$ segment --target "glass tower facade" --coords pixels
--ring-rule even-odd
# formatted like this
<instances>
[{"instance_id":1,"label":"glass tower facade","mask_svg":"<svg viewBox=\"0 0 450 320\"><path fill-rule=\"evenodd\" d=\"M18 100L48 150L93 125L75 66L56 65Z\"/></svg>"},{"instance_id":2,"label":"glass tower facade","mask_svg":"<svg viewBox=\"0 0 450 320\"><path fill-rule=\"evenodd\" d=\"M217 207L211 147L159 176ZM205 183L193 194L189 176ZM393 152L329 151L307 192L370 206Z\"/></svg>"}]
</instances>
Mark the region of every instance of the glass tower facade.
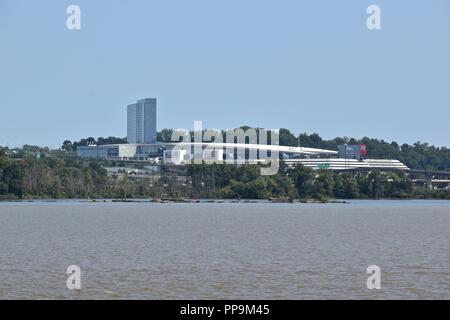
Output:
<instances>
[{"instance_id":1,"label":"glass tower facade","mask_svg":"<svg viewBox=\"0 0 450 320\"><path fill-rule=\"evenodd\" d=\"M134 104L127 106L127 142L134 144L152 144L156 143L156 104L157 106L156 98L148 98L139 100Z\"/></svg>"}]
</instances>

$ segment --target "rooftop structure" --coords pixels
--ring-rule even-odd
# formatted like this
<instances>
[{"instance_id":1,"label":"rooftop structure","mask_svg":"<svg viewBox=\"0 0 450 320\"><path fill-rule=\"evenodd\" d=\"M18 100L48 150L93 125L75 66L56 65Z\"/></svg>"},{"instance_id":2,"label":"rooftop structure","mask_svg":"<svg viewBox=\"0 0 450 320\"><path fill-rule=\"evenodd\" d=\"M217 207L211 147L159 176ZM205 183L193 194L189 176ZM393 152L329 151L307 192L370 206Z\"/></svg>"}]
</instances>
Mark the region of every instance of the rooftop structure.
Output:
<instances>
[{"instance_id":1,"label":"rooftop structure","mask_svg":"<svg viewBox=\"0 0 450 320\"><path fill-rule=\"evenodd\" d=\"M356 170L373 169L396 170L410 170L407 166L398 160L382 159L353 159L331 158L313 159L288 159L284 161L289 165L291 165L299 163L307 167L314 169L342 170Z\"/></svg>"}]
</instances>

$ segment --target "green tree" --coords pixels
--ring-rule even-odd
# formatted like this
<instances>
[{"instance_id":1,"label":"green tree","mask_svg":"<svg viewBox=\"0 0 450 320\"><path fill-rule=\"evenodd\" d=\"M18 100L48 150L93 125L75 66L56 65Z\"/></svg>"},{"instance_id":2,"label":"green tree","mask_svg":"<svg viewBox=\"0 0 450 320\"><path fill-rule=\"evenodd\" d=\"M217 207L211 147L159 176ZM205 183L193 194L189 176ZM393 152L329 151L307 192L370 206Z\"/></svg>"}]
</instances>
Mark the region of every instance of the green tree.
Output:
<instances>
[{"instance_id":1,"label":"green tree","mask_svg":"<svg viewBox=\"0 0 450 320\"><path fill-rule=\"evenodd\" d=\"M69 140L65 140L62 145L61 149L68 152L71 151L73 151L73 145L71 141Z\"/></svg>"},{"instance_id":2,"label":"green tree","mask_svg":"<svg viewBox=\"0 0 450 320\"><path fill-rule=\"evenodd\" d=\"M313 173L312 169L306 167L300 164L298 164L292 168L287 171L288 176L291 178L297 190L297 193L299 197L303 198L308 196L310 191L311 181L313 177Z\"/></svg>"},{"instance_id":3,"label":"green tree","mask_svg":"<svg viewBox=\"0 0 450 320\"><path fill-rule=\"evenodd\" d=\"M344 191L343 194L343 198L351 199L358 198L359 194L359 189L357 181L354 176L350 174L347 174L343 176L344 180L343 181L343 187Z\"/></svg>"}]
</instances>

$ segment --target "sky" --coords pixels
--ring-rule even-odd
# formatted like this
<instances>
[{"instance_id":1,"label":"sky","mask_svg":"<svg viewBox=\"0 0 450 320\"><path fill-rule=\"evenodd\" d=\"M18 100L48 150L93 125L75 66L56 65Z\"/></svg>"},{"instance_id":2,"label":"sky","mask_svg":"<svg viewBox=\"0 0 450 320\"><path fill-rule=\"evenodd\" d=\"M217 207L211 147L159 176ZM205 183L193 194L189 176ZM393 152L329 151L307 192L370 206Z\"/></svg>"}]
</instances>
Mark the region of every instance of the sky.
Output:
<instances>
[{"instance_id":1,"label":"sky","mask_svg":"<svg viewBox=\"0 0 450 320\"><path fill-rule=\"evenodd\" d=\"M154 97L158 99L158 128L181 128L192 129L194 120L202 120L205 128L228 129L243 125L271 128L287 128L296 134L300 132L317 133L326 139L341 136L360 138L366 136L402 143L427 142L439 146L450 146L450 0L349 0L345 1L325 0L72 0L0 0L0 145L17 146L33 144L57 148L65 139L76 140L87 137L126 136L126 106L141 98ZM73 3L81 8L81 30L68 30L66 8ZM373 3L381 8L381 30L368 30L366 8Z\"/></svg>"}]
</instances>

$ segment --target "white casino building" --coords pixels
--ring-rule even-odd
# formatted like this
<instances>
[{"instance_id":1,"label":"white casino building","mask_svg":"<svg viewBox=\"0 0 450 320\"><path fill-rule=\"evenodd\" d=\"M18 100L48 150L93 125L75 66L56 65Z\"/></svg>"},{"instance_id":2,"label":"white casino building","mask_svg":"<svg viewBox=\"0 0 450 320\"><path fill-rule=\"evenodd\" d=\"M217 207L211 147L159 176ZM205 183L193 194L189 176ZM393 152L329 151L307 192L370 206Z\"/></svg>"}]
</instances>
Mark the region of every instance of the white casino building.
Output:
<instances>
[{"instance_id":1,"label":"white casino building","mask_svg":"<svg viewBox=\"0 0 450 320\"><path fill-rule=\"evenodd\" d=\"M224 159L234 159L236 163L253 163L261 161L257 159L249 160L238 156L249 152L258 153L275 152L283 155L287 164L292 165L296 163L301 163L306 166L315 169L345 170L358 169L380 169L409 170L409 168L398 160L366 159L366 149L365 145L341 146L338 151L310 148L260 144L191 142L177 143L156 143L156 98L147 98L139 100L134 104L127 106L127 144L81 146L77 148L77 156L87 158L99 158L124 161L149 161L162 154L164 163L175 165L181 165L192 163L193 154L198 154L199 147L201 156L204 159L220 161Z\"/></svg>"}]
</instances>

